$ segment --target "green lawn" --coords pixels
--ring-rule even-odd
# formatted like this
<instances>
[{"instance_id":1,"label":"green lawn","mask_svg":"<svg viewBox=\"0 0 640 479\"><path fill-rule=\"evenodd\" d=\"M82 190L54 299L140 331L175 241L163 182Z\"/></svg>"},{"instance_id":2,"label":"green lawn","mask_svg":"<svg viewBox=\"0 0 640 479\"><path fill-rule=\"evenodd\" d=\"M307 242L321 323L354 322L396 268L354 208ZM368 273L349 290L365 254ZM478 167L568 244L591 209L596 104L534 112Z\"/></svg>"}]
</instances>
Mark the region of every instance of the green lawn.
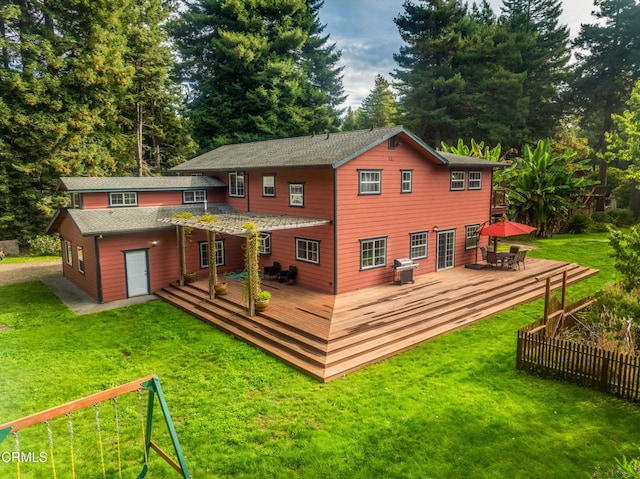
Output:
<instances>
[{"instance_id":1,"label":"green lawn","mask_svg":"<svg viewBox=\"0 0 640 479\"><path fill-rule=\"evenodd\" d=\"M155 302L78 318L37 282L0 287L0 376L0 423L155 372L160 377L191 473L196 478L236 477L246 478L587 478L597 465L608 467L616 457L640 455L640 410L637 405L571 385L531 377L514 369L517 329L542 316L541 299L503 313L327 384L316 382L257 349L208 326L163 302ZM615 277L605 234L593 234L534 241L538 248L529 255L570 261L601 269L600 275L569 288L573 300L597 290ZM77 467L100 468L93 410L77 415L73 423ZM131 464L142 449L131 439L141 432L133 398L122 398L122 422L127 424L122 450L128 477L135 477ZM62 469L69 460L69 433L66 418L52 422L56 465ZM46 428L37 426L19 436L21 450L49 451ZM50 465L22 464L22 477L52 477ZM148 478L177 478L155 455ZM103 410L104 436L113 441L108 404ZM15 477L16 465L0 461L0 477ZM0 444L0 453L16 449L12 436ZM116 455L106 455L111 478L115 477Z\"/></svg>"}]
</instances>

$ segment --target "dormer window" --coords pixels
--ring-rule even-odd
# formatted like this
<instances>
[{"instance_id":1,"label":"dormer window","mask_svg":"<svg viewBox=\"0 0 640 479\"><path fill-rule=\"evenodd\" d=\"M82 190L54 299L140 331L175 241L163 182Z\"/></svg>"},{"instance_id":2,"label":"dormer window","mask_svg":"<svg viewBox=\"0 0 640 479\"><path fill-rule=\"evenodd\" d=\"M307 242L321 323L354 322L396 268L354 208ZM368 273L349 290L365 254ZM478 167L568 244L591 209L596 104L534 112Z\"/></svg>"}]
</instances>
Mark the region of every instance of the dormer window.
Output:
<instances>
[{"instance_id":1,"label":"dormer window","mask_svg":"<svg viewBox=\"0 0 640 479\"><path fill-rule=\"evenodd\" d=\"M109 194L109 206L115 207L124 206L138 206L138 201L137 192L113 192Z\"/></svg>"}]
</instances>

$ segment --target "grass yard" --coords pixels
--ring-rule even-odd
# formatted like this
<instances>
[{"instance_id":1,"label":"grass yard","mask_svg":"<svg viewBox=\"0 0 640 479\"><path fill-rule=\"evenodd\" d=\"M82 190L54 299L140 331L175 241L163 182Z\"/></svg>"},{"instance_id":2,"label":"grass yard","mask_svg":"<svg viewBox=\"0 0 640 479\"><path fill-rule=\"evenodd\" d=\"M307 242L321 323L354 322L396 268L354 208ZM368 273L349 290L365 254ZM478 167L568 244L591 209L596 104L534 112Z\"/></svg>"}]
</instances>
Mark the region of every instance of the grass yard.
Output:
<instances>
[{"instance_id":1,"label":"grass yard","mask_svg":"<svg viewBox=\"0 0 640 479\"><path fill-rule=\"evenodd\" d=\"M572 385L535 378L515 370L516 330L542 316L542 300L522 305L327 384L316 382L253 347L243 343L160 301L87 316L75 316L38 282L0 287L0 423L153 373L159 375L190 470L194 478L588 478L597 466L608 467L616 457L640 455L640 409L637 405ZM601 269L600 275L570 287L570 301L597 291L602 285L615 279L605 233L536 240L533 256L570 261ZM93 409L73 419L77 477L102 477L97 473L78 472L100 469ZM136 477L141 450L135 438L141 434L134 398L122 397L122 424L134 424L123 432L124 477ZM52 422L58 477L72 477L59 471L69 467L69 432L66 418ZM20 450L50 451L45 426L20 434ZM21 464L22 477L53 477L49 464ZM148 477L169 479L177 476L154 455ZM102 422L105 441L114 445L111 405L104 405ZM16 464L0 461L0 478L16 477ZM116 477L117 456L113 452L106 454L108 477ZM0 444L0 453L16 450L13 437Z\"/></svg>"}]
</instances>

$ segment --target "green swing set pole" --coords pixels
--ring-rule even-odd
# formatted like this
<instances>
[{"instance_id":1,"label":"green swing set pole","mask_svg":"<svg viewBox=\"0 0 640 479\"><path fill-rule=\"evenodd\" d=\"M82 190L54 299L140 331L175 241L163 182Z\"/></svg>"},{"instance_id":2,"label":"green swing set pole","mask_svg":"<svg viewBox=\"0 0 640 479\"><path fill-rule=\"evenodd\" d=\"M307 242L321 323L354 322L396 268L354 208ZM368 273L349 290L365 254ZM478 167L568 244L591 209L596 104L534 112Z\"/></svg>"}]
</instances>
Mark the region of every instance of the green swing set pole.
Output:
<instances>
[{"instance_id":1,"label":"green swing set pole","mask_svg":"<svg viewBox=\"0 0 640 479\"><path fill-rule=\"evenodd\" d=\"M149 396L146 429L146 439L145 444L147 457L149 456L150 448L154 450L170 465L186 479L191 479L177 434L158 378L154 377L140 385L149 391ZM152 422L154 406L154 401L156 394L158 397L158 402L162 411L177 458L177 462L173 459L155 443L151 440L152 428ZM142 479L146 474L148 467L146 463L138 479Z\"/></svg>"}]
</instances>

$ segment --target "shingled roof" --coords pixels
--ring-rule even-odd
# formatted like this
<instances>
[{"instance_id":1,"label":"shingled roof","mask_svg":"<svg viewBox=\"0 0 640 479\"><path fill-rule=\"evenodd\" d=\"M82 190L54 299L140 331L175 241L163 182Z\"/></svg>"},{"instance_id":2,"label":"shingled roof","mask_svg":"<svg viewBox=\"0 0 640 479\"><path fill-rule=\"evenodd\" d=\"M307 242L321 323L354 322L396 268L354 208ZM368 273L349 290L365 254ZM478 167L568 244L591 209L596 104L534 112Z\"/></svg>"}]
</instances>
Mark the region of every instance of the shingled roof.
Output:
<instances>
[{"instance_id":1,"label":"shingled roof","mask_svg":"<svg viewBox=\"0 0 640 479\"><path fill-rule=\"evenodd\" d=\"M73 192L129 191L154 190L181 190L226 187L226 184L215 178L202 176L162 176L158 177L64 177L60 178L59 190Z\"/></svg>"},{"instance_id":2,"label":"shingled roof","mask_svg":"<svg viewBox=\"0 0 640 479\"><path fill-rule=\"evenodd\" d=\"M65 215L70 216L83 236L91 236L128 233L173 228L172 224L160 223L160 219L170 217L176 214L189 212L196 216L204 214L204 206L200 204L184 206L126 207L103 209L63 209L58 212L47 229L48 232L55 231ZM208 211L212 214L231 214L234 210L225 204L208 204Z\"/></svg>"},{"instance_id":3,"label":"shingled roof","mask_svg":"<svg viewBox=\"0 0 640 479\"><path fill-rule=\"evenodd\" d=\"M329 167L336 168L372 148L399 134L404 135L430 155L436 161L443 165L455 166L462 163L461 159L467 157L446 156L430 147L403 126L393 126L391 127L333 133L239 144L226 145L208 152L170 169L171 172L196 172L298 167ZM480 159L474 159L473 166L492 167L499 166L492 162Z\"/></svg>"}]
</instances>

